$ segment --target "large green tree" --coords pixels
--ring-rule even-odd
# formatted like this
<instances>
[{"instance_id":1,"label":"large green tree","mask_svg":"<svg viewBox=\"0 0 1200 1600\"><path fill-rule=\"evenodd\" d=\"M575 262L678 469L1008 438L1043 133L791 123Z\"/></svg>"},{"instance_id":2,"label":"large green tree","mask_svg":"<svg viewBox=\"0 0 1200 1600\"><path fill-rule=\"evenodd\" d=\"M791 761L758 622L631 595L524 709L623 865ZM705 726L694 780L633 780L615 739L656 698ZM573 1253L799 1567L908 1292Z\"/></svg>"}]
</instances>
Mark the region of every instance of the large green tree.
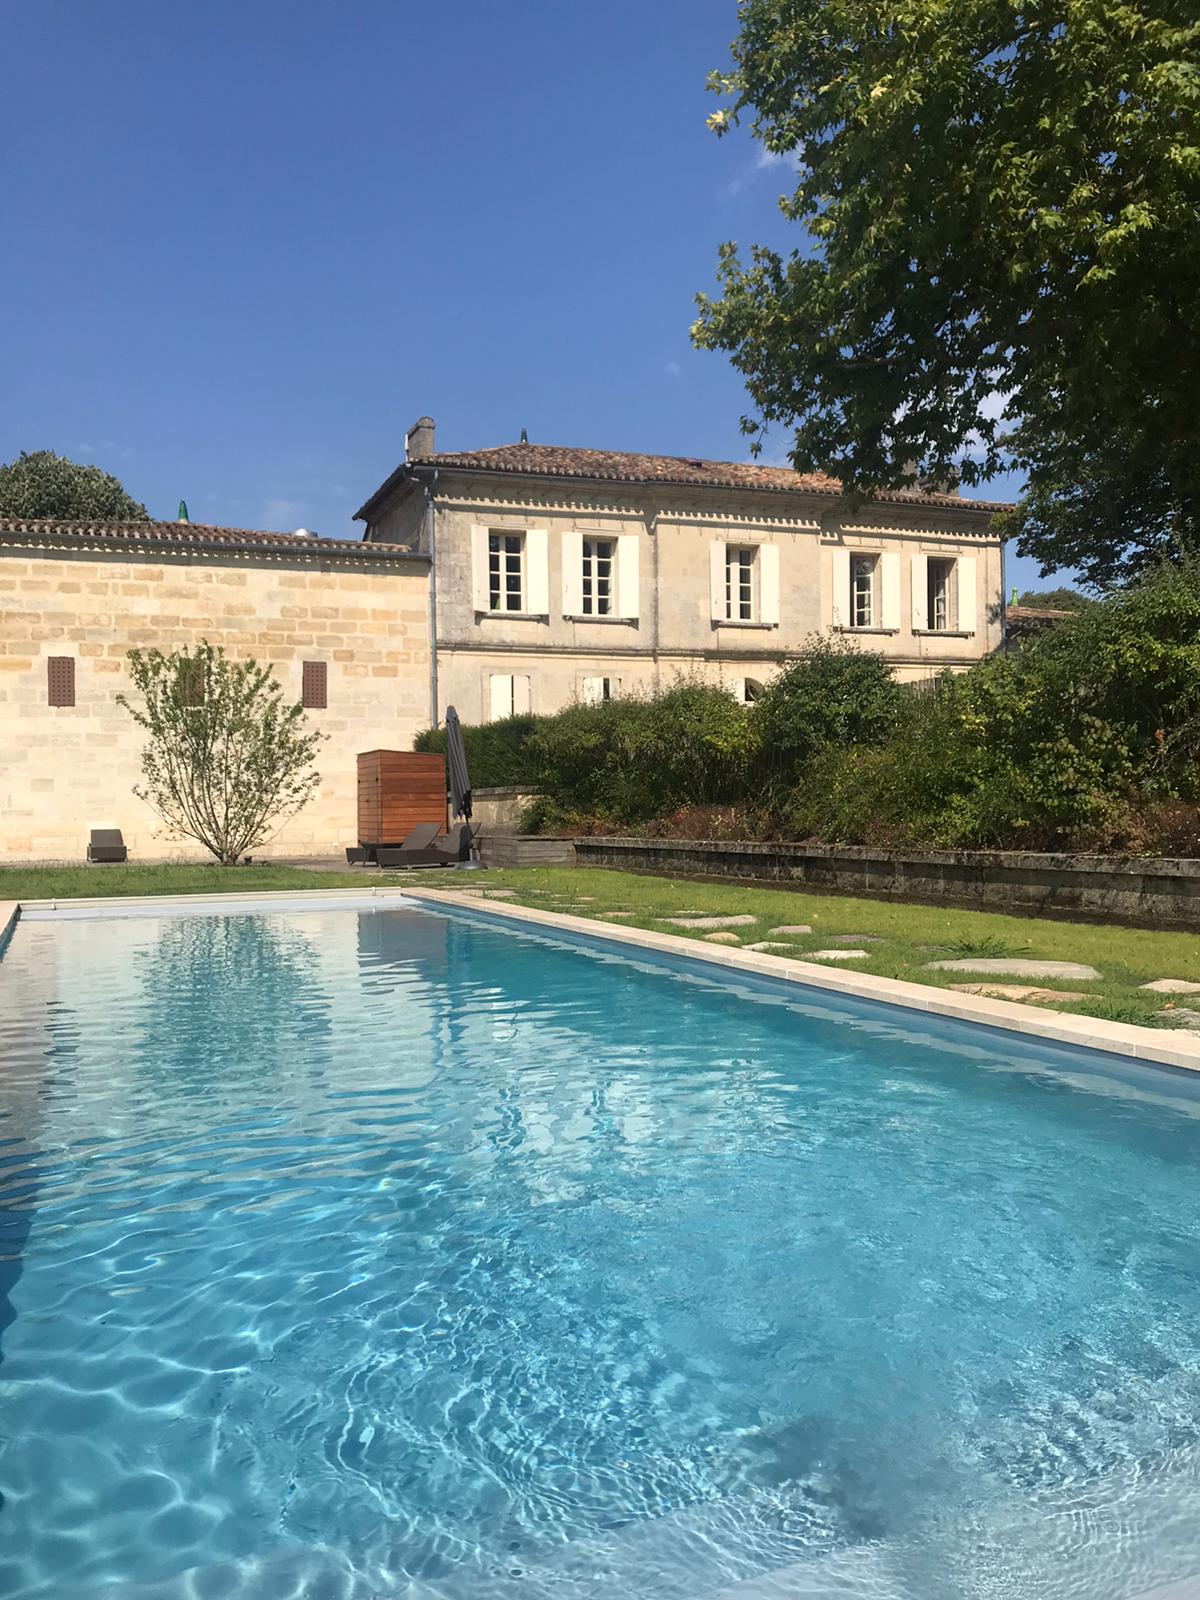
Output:
<instances>
[{"instance_id":1,"label":"large green tree","mask_svg":"<svg viewBox=\"0 0 1200 1600\"><path fill-rule=\"evenodd\" d=\"M732 71L710 80L727 102L709 121L720 133L746 120L768 151L794 159L798 183L780 206L805 235L795 250L721 248L718 299L701 296L695 341L728 352L745 377L756 413L742 422L751 435L776 422L795 430L794 465L837 472L857 491L958 478L971 486L1013 465L1025 470L1029 488L1006 530L1048 570L1074 564L1099 585L1127 579L1157 559L1200 543L1200 17L1194 0L742 0Z\"/></svg>"},{"instance_id":2,"label":"large green tree","mask_svg":"<svg viewBox=\"0 0 1200 1600\"><path fill-rule=\"evenodd\" d=\"M120 482L94 465L78 464L49 450L22 453L12 462L0 465L0 516L22 518L66 520L146 520L147 509L128 494Z\"/></svg>"}]
</instances>

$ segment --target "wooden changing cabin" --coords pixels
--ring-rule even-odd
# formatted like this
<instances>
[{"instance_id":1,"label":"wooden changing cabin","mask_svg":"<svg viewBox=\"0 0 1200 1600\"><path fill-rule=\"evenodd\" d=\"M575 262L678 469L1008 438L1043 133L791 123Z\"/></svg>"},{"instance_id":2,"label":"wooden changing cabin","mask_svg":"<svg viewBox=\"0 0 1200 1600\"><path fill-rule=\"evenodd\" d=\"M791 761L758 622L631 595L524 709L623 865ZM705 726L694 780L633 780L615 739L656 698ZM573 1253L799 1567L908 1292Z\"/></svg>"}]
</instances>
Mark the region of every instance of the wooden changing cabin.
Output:
<instances>
[{"instance_id":1,"label":"wooden changing cabin","mask_svg":"<svg viewBox=\"0 0 1200 1600\"><path fill-rule=\"evenodd\" d=\"M447 799L445 761L443 755L384 750L375 750L357 755L358 840L370 860L378 847L400 845L418 824L436 824L440 832L445 829L447 820Z\"/></svg>"}]
</instances>

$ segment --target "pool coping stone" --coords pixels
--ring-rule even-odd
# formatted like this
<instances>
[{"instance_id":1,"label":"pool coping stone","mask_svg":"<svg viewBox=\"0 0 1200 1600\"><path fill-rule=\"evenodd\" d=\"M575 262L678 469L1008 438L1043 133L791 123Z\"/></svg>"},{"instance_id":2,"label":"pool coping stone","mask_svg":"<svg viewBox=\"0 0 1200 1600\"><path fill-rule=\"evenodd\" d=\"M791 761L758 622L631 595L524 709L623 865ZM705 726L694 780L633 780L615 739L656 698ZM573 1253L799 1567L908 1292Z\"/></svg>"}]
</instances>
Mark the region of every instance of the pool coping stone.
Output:
<instances>
[{"instance_id":1,"label":"pool coping stone","mask_svg":"<svg viewBox=\"0 0 1200 1600\"><path fill-rule=\"evenodd\" d=\"M559 929L604 942L657 953L818 990L986 1026L1039 1039L1132 1058L1142 1062L1200 1072L1200 1039L1103 1019L1048 1011L1013 1001L997 1000L751 950L710 944L695 938L630 927L599 919L459 896L455 889L411 886L232 893L42 899L0 903L0 950L23 910L165 909L176 906L255 904L255 909L332 902L342 907L413 903L454 907L497 921L523 923L549 932Z\"/></svg>"}]
</instances>

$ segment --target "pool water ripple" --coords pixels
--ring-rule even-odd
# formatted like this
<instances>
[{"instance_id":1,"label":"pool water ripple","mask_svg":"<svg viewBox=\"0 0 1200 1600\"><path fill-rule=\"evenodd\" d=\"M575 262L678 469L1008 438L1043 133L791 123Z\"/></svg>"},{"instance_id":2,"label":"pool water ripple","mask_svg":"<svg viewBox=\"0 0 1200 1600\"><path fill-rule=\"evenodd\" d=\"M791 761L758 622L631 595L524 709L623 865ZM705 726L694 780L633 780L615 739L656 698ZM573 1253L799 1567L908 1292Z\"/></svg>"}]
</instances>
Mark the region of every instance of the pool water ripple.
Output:
<instances>
[{"instance_id":1,"label":"pool water ripple","mask_svg":"<svg viewBox=\"0 0 1200 1600\"><path fill-rule=\"evenodd\" d=\"M1111 1066L1015 1039L644 965L430 911L41 922L20 926L0 966L0 1494L0 1596L5 1600L481 1600L485 1596L702 1600L778 1592L902 1600L1117 1600L1200 1572L1200 1186L1200 1088L1175 1073Z\"/></svg>"}]
</instances>

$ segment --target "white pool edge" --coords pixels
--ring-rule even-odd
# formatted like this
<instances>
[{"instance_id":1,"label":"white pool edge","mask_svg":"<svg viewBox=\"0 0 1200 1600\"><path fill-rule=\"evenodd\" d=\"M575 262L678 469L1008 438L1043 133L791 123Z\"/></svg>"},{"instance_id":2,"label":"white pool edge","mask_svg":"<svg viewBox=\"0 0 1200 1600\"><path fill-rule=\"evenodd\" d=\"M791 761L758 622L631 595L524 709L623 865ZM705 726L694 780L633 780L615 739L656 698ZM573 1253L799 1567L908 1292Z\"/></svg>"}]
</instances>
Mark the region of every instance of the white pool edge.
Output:
<instances>
[{"instance_id":1,"label":"white pool edge","mask_svg":"<svg viewBox=\"0 0 1200 1600\"><path fill-rule=\"evenodd\" d=\"M239 907L263 910L324 903L346 909L420 903L483 913L487 918L535 927L552 934L556 929L621 946L704 963L716 969L768 978L793 985L1002 1030L1039 1040L1128 1057L1146 1063L1200 1072L1200 1037L1173 1035L1135 1025L1045 1010L1016 1002L987 998L744 949L710 945L686 936L628 927L607 921L460 895L454 888L390 887L342 890L330 889L189 895L69 898L0 902L0 948L23 911L143 909L146 913L183 906Z\"/></svg>"}]
</instances>

